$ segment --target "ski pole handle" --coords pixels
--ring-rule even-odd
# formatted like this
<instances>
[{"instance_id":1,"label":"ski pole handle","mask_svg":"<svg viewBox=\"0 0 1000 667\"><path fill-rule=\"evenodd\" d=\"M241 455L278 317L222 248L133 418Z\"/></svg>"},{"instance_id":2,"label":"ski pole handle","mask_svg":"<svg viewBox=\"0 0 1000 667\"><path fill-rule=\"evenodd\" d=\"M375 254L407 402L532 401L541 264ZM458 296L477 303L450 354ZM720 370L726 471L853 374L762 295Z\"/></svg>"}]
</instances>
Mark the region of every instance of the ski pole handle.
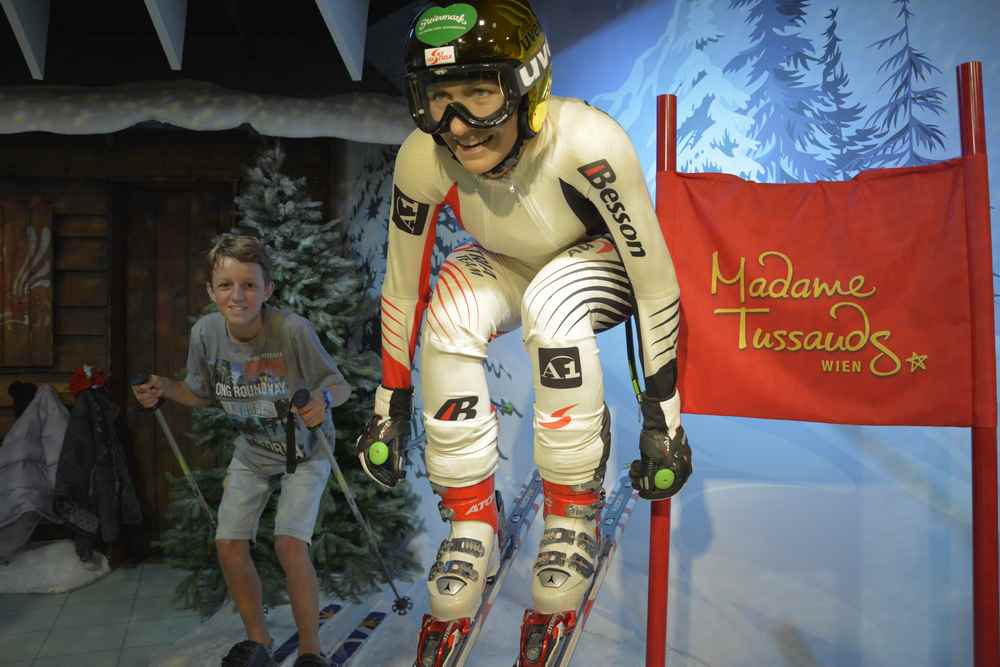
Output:
<instances>
[{"instance_id":1,"label":"ski pole handle","mask_svg":"<svg viewBox=\"0 0 1000 667\"><path fill-rule=\"evenodd\" d=\"M151 373L141 372L132 376L129 382L132 387L145 384L150 380ZM147 407L140 404L140 408L144 411L149 412L159 409L164 403L165 399L161 396L153 407Z\"/></svg>"}]
</instances>

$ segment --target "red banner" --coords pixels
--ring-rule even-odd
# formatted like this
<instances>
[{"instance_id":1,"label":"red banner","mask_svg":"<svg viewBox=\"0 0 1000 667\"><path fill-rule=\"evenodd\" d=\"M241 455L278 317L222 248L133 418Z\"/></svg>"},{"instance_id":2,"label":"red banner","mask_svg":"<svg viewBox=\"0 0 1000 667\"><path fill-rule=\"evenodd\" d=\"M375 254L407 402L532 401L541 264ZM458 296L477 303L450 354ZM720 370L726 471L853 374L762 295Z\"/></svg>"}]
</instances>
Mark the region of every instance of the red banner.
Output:
<instances>
[{"instance_id":1,"label":"red banner","mask_svg":"<svg viewBox=\"0 0 1000 667\"><path fill-rule=\"evenodd\" d=\"M953 160L926 167L866 171L851 181L804 184L757 184L724 174L658 173L656 209L681 282L682 320L679 349L680 385L684 412L853 424L977 426L996 419L995 397L974 393L973 309L970 303L970 280L985 279L971 274L970 257L990 251L988 221L968 219L966 185L970 170L965 160ZM991 272L978 261L976 271Z\"/></svg>"}]
</instances>

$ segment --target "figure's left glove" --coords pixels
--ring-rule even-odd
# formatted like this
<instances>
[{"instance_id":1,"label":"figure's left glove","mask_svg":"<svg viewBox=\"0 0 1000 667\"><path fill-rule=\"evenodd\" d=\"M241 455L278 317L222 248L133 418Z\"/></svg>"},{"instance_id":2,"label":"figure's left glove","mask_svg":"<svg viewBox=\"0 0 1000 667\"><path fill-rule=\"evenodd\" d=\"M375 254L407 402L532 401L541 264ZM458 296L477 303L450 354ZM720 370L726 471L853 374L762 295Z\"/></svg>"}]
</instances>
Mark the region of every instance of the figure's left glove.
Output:
<instances>
[{"instance_id":1,"label":"figure's left glove","mask_svg":"<svg viewBox=\"0 0 1000 667\"><path fill-rule=\"evenodd\" d=\"M374 412L365 429L358 437L355 447L355 451L365 472L375 481L386 488L394 488L405 476L405 448L410 435L410 420L413 388L390 389L380 385L376 390Z\"/></svg>"},{"instance_id":2,"label":"figure's left glove","mask_svg":"<svg viewBox=\"0 0 1000 667\"><path fill-rule=\"evenodd\" d=\"M643 427L640 437L640 459L632 462L629 472L633 488L637 490L642 498L649 500L661 500L670 497L679 491L693 471L691 460L692 454L686 435L680 423L680 394L676 390L671 398L662 401L642 395L640 401L643 418Z\"/></svg>"}]
</instances>

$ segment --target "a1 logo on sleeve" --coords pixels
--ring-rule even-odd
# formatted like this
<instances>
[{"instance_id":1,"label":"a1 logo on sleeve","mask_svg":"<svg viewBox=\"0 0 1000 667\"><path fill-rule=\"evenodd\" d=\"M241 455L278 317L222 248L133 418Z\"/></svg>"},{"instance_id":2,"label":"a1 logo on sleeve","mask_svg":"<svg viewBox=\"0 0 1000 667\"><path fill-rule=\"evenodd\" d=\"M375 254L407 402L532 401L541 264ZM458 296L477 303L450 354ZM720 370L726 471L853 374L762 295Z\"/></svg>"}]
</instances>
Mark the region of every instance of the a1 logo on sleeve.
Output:
<instances>
[{"instance_id":1,"label":"a1 logo on sleeve","mask_svg":"<svg viewBox=\"0 0 1000 667\"><path fill-rule=\"evenodd\" d=\"M394 185L394 196L392 218L393 223L401 230L407 233L418 236L422 234L429 210L429 205L415 201L401 191L398 187Z\"/></svg>"},{"instance_id":2,"label":"a1 logo on sleeve","mask_svg":"<svg viewBox=\"0 0 1000 667\"><path fill-rule=\"evenodd\" d=\"M560 389L565 388L574 388L582 386L582 376L580 368L580 357L578 347L570 348L538 348L540 381L543 387Z\"/></svg>"}]
</instances>

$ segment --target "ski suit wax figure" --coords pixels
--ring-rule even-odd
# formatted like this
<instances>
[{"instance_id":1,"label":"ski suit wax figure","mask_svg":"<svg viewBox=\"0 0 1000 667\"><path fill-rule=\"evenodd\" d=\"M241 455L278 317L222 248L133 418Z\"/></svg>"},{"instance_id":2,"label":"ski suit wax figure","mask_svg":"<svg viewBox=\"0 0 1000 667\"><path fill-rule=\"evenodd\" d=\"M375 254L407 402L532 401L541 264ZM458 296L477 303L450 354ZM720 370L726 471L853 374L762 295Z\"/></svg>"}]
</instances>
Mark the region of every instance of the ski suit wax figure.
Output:
<instances>
[{"instance_id":1,"label":"ski suit wax figure","mask_svg":"<svg viewBox=\"0 0 1000 667\"><path fill-rule=\"evenodd\" d=\"M412 359L420 331L427 469L450 531L429 574L431 615L438 620L460 619L476 613L485 581L497 568L498 511L494 498L498 421L491 407L483 363L490 340L519 326L534 369L534 458L543 479L545 530L535 567L532 594L536 621L578 607L593 574L597 545L597 523L610 440L610 416L603 399L603 381L595 335L637 312L646 385L642 406L641 458L629 470L634 484L647 499L666 498L678 491L691 472L691 453L680 423L680 399L675 386L679 291L674 268L655 215L636 154L626 133L611 117L579 100L551 97L550 49L535 13L526 0L487 0L430 6L416 16L407 41L405 67L409 106L418 128L405 140L396 159L386 275L381 293L383 380L376 392L374 414L356 448L367 474L389 488L403 477L402 451L409 433ZM454 249L440 268L433 295L428 288L437 214L446 203L476 243Z\"/></svg>"}]
</instances>

